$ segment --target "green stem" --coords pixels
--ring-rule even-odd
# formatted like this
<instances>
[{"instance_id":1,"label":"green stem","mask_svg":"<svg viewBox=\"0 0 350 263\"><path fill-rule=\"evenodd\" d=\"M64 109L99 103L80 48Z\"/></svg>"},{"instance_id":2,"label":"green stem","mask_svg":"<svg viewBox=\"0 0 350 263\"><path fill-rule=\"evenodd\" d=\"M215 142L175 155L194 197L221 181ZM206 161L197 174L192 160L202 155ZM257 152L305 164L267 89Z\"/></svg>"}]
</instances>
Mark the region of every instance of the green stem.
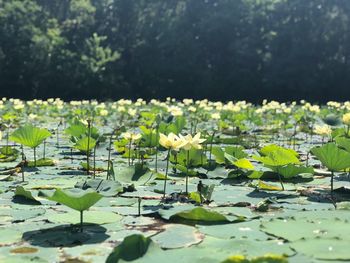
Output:
<instances>
[{"instance_id":1,"label":"green stem","mask_svg":"<svg viewBox=\"0 0 350 263\"><path fill-rule=\"evenodd\" d=\"M43 149L43 159L47 158L46 157L46 140L44 140Z\"/></svg>"},{"instance_id":2,"label":"green stem","mask_svg":"<svg viewBox=\"0 0 350 263\"><path fill-rule=\"evenodd\" d=\"M293 137L293 150L295 150L296 146L296 136L297 126L297 122L294 126Z\"/></svg>"},{"instance_id":3,"label":"green stem","mask_svg":"<svg viewBox=\"0 0 350 263\"><path fill-rule=\"evenodd\" d=\"M33 148L34 152L34 167L36 167L36 147Z\"/></svg>"},{"instance_id":4,"label":"green stem","mask_svg":"<svg viewBox=\"0 0 350 263\"><path fill-rule=\"evenodd\" d=\"M150 129L151 130L150 135L150 143L149 147L153 146L152 145L153 133L153 126L151 126ZM145 145L146 147L148 146L146 145Z\"/></svg>"},{"instance_id":5,"label":"green stem","mask_svg":"<svg viewBox=\"0 0 350 263\"><path fill-rule=\"evenodd\" d=\"M106 178L108 181L110 174L109 176L110 168L111 155L112 139L113 133L112 133L109 140L108 156L108 160L107 164L108 162L107 171L107 178Z\"/></svg>"},{"instance_id":6,"label":"green stem","mask_svg":"<svg viewBox=\"0 0 350 263\"><path fill-rule=\"evenodd\" d=\"M210 146L209 159L209 163L211 160L212 156L212 152L213 140L216 132L215 129L211 137Z\"/></svg>"},{"instance_id":7,"label":"green stem","mask_svg":"<svg viewBox=\"0 0 350 263\"><path fill-rule=\"evenodd\" d=\"M158 164L158 146L156 146L156 150L155 163L155 171L157 174Z\"/></svg>"},{"instance_id":8,"label":"green stem","mask_svg":"<svg viewBox=\"0 0 350 263\"><path fill-rule=\"evenodd\" d=\"M203 188L202 181L199 181L199 183L197 187L199 193L200 199L200 204L204 203L203 202L202 189Z\"/></svg>"},{"instance_id":9,"label":"green stem","mask_svg":"<svg viewBox=\"0 0 350 263\"><path fill-rule=\"evenodd\" d=\"M142 201L141 197L138 197L138 216L141 216L141 201Z\"/></svg>"},{"instance_id":10,"label":"green stem","mask_svg":"<svg viewBox=\"0 0 350 263\"><path fill-rule=\"evenodd\" d=\"M281 185L282 191L286 190L285 189L283 184L281 175L280 174L279 169L277 169L277 173L279 178L279 181Z\"/></svg>"},{"instance_id":11,"label":"green stem","mask_svg":"<svg viewBox=\"0 0 350 263\"><path fill-rule=\"evenodd\" d=\"M141 144L140 141L137 145L137 153L136 153L139 164L141 162L141 158L140 151L141 147L140 144Z\"/></svg>"},{"instance_id":12,"label":"green stem","mask_svg":"<svg viewBox=\"0 0 350 263\"><path fill-rule=\"evenodd\" d=\"M90 147L90 143L91 127L91 122L92 121L88 120L88 135L87 150L86 154L87 170L87 174L88 176L90 171L89 160Z\"/></svg>"},{"instance_id":13,"label":"green stem","mask_svg":"<svg viewBox=\"0 0 350 263\"><path fill-rule=\"evenodd\" d=\"M170 149L168 149L167 158L166 170L165 175L164 185L163 194L163 199L165 199L166 189L167 178L169 165L170 153Z\"/></svg>"},{"instance_id":14,"label":"green stem","mask_svg":"<svg viewBox=\"0 0 350 263\"><path fill-rule=\"evenodd\" d=\"M331 197L332 201L334 201L333 188L333 187L334 181L333 183L334 179L334 173L335 172L331 171Z\"/></svg>"},{"instance_id":15,"label":"green stem","mask_svg":"<svg viewBox=\"0 0 350 263\"><path fill-rule=\"evenodd\" d=\"M22 163L21 168L22 178L22 182L24 182L24 168L25 164L24 166L25 162L25 158L23 145L21 145L22 155Z\"/></svg>"},{"instance_id":16,"label":"green stem","mask_svg":"<svg viewBox=\"0 0 350 263\"><path fill-rule=\"evenodd\" d=\"M80 211L80 232L83 232L83 211Z\"/></svg>"},{"instance_id":17,"label":"green stem","mask_svg":"<svg viewBox=\"0 0 350 263\"><path fill-rule=\"evenodd\" d=\"M157 174L158 164L158 146L159 140L160 139L156 140L156 150L155 163L155 170ZM159 137L158 134L158 124L156 127L156 139Z\"/></svg>"},{"instance_id":18,"label":"green stem","mask_svg":"<svg viewBox=\"0 0 350 263\"><path fill-rule=\"evenodd\" d=\"M131 147L132 141L130 138L129 145L129 149L128 160L128 164L130 167L131 155Z\"/></svg>"},{"instance_id":19,"label":"green stem","mask_svg":"<svg viewBox=\"0 0 350 263\"><path fill-rule=\"evenodd\" d=\"M9 140L9 126L8 128L9 124L6 129L6 155L8 155Z\"/></svg>"},{"instance_id":20,"label":"green stem","mask_svg":"<svg viewBox=\"0 0 350 263\"><path fill-rule=\"evenodd\" d=\"M96 144L94 148L94 152L93 155L94 153L93 160L93 179L95 179L96 171L96 147L97 149L96 145L97 146Z\"/></svg>"},{"instance_id":21,"label":"green stem","mask_svg":"<svg viewBox=\"0 0 350 263\"><path fill-rule=\"evenodd\" d=\"M59 124L57 127L57 148L59 148Z\"/></svg>"},{"instance_id":22,"label":"green stem","mask_svg":"<svg viewBox=\"0 0 350 263\"><path fill-rule=\"evenodd\" d=\"M186 187L185 191L186 190L185 192L187 196L188 194L188 183L189 167L189 155L190 151L188 150L187 149L187 154L186 167L187 171L186 172Z\"/></svg>"}]
</instances>

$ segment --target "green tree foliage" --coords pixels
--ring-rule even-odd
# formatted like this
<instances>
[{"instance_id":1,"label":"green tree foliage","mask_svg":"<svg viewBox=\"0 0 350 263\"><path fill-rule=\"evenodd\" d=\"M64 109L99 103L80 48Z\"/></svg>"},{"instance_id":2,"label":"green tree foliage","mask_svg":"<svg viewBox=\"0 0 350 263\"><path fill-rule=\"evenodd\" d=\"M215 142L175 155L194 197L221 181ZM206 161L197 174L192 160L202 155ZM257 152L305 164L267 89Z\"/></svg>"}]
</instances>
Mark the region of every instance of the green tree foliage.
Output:
<instances>
[{"instance_id":1,"label":"green tree foliage","mask_svg":"<svg viewBox=\"0 0 350 263\"><path fill-rule=\"evenodd\" d=\"M0 92L2 96L27 98L59 96L68 99L74 98L159 97L173 96L180 97L208 97L212 99L243 98L249 96L252 100L264 97L289 100L304 97L315 100L348 99L349 93L350 49L346 47L350 41L349 25L350 4L348 0L169 0L73 0L0 0Z\"/></svg>"}]
</instances>

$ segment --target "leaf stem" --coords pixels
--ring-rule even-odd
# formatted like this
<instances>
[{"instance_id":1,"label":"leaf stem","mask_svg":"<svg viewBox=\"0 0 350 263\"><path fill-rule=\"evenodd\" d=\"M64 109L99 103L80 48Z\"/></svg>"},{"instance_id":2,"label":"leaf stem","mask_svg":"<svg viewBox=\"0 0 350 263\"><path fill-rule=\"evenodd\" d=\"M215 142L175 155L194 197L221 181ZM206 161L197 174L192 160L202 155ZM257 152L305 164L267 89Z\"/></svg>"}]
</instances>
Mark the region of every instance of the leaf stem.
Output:
<instances>
[{"instance_id":1,"label":"leaf stem","mask_svg":"<svg viewBox=\"0 0 350 263\"><path fill-rule=\"evenodd\" d=\"M332 201L334 201L333 188L333 187L334 181L333 183L334 179L334 173L335 172L331 171L331 197Z\"/></svg>"},{"instance_id":2,"label":"leaf stem","mask_svg":"<svg viewBox=\"0 0 350 263\"><path fill-rule=\"evenodd\" d=\"M159 140L158 136L159 138L158 133L158 125L157 123L156 130L156 149L155 164L155 170L157 174L158 166L158 146Z\"/></svg>"},{"instance_id":3,"label":"leaf stem","mask_svg":"<svg viewBox=\"0 0 350 263\"><path fill-rule=\"evenodd\" d=\"M86 121L88 122L88 134L87 149L86 154L87 170L87 175L89 175L90 170L89 161L90 145L91 128L91 122L90 120Z\"/></svg>"},{"instance_id":4,"label":"leaf stem","mask_svg":"<svg viewBox=\"0 0 350 263\"><path fill-rule=\"evenodd\" d=\"M36 167L36 147L33 148L34 152L34 167Z\"/></svg>"},{"instance_id":5,"label":"leaf stem","mask_svg":"<svg viewBox=\"0 0 350 263\"><path fill-rule=\"evenodd\" d=\"M46 157L46 140L44 140L43 147L43 159L47 158Z\"/></svg>"},{"instance_id":6,"label":"leaf stem","mask_svg":"<svg viewBox=\"0 0 350 263\"><path fill-rule=\"evenodd\" d=\"M187 150L186 166L186 187L185 192L187 196L188 194L188 182L189 168L189 164L190 152L191 151Z\"/></svg>"},{"instance_id":7,"label":"leaf stem","mask_svg":"<svg viewBox=\"0 0 350 263\"><path fill-rule=\"evenodd\" d=\"M281 185L282 191L286 190L285 189L283 183L282 178L280 174L279 170L277 167L277 172L279 179L279 181Z\"/></svg>"},{"instance_id":8,"label":"leaf stem","mask_svg":"<svg viewBox=\"0 0 350 263\"><path fill-rule=\"evenodd\" d=\"M6 155L8 155L9 140L9 125L7 125L6 128Z\"/></svg>"},{"instance_id":9,"label":"leaf stem","mask_svg":"<svg viewBox=\"0 0 350 263\"><path fill-rule=\"evenodd\" d=\"M142 201L141 197L138 197L138 216L141 216L141 201Z\"/></svg>"},{"instance_id":10,"label":"leaf stem","mask_svg":"<svg viewBox=\"0 0 350 263\"><path fill-rule=\"evenodd\" d=\"M83 211L80 211L80 232L83 232Z\"/></svg>"},{"instance_id":11,"label":"leaf stem","mask_svg":"<svg viewBox=\"0 0 350 263\"><path fill-rule=\"evenodd\" d=\"M167 177L168 173L169 164L170 154L170 147L168 150L167 156L166 160L167 159L166 169L165 176L164 184L163 195L163 199L165 198L166 190Z\"/></svg>"},{"instance_id":12,"label":"leaf stem","mask_svg":"<svg viewBox=\"0 0 350 263\"><path fill-rule=\"evenodd\" d=\"M212 135L211 138L210 144L209 157L209 162L211 162L212 156L212 151L213 141L216 131L214 130Z\"/></svg>"},{"instance_id":13,"label":"leaf stem","mask_svg":"<svg viewBox=\"0 0 350 263\"><path fill-rule=\"evenodd\" d=\"M107 168L107 178L106 178L108 181L110 174L109 175L110 170L110 166L111 156L112 138L113 136L115 131L113 129L113 131L110 136L109 139L108 155Z\"/></svg>"},{"instance_id":14,"label":"leaf stem","mask_svg":"<svg viewBox=\"0 0 350 263\"><path fill-rule=\"evenodd\" d=\"M130 167L131 155L131 151L132 139L130 139L129 144L129 149L128 160L128 164Z\"/></svg>"},{"instance_id":15,"label":"leaf stem","mask_svg":"<svg viewBox=\"0 0 350 263\"><path fill-rule=\"evenodd\" d=\"M95 179L96 171L96 153L97 143L94 148L94 152L93 155L94 153L93 158L93 179Z\"/></svg>"},{"instance_id":16,"label":"leaf stem","mask_svg":"<svg viewBox=\"0 0 350 263\"><path fill-rule=\"evenodd\" d=\"M21 171L22 175L22 182L24 182L24 173L25 159L24 150L23 145L21 145L22 157Z\"/></svg>"},{"instance_id":17,"label":"leaf stem","mask_svg":"<svg viewBox=\"0 0 350 263\"><path fill-rule=\"evenodd\" d=\"M57 135L57 148L59 148L59 124L57 127L57 133L56 131Z\"/></svg>"}]
</instances>

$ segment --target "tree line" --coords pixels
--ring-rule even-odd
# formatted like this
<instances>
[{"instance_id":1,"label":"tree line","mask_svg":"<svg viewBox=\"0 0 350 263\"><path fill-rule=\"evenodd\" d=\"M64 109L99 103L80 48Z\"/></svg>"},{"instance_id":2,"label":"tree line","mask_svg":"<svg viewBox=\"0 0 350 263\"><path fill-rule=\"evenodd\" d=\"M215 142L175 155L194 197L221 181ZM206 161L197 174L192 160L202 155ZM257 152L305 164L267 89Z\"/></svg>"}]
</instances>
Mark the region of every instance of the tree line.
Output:
<instances>
[{"instance_id":1,"label":"tree line","mask_svg":"<svg viewBox=\"0 0 350 263\"><path fill-rule=\"evenodd\" d=\"M177 97L208 98L212 100L226 100L247 99L258 102L264 99L292 100L304 98L312 101L349 100L350 66L350 1L346 0L165 0L0 0L0 96L16 97L25 99L55 97L66 99L80 99L153 98Z\"/></svg>"}]
</instances>

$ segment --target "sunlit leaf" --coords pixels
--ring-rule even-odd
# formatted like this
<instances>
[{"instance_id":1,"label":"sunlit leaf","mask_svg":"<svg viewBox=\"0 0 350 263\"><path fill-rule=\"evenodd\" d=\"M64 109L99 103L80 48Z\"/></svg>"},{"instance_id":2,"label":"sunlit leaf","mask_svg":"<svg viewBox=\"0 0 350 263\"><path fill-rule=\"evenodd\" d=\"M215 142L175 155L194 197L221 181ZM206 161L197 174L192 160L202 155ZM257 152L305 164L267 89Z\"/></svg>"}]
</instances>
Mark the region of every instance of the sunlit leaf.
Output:
<instances>
[{"instance_id":1,"label":"sunlit leaf","mask_svg":"<svg viewBox=\"0 0 350 263\"><path fill-rule=\"evenodd\" d=\"M311 149L311 153L315 155L322 163L324 165L331 171L340 171L350 167L350 153L346 151L341 149L334 143L328 143L320 147L315 147Z\"/></svg>"},{"instance_id":2,"label":"sunlit leaf","mask_svg":"<svg viewBox=\"0 0 350 263\"><path fill-rule=\"evenodd\" d=\"M44 140L51 136L51 134L48 130L35 127L31 125L26 125L14 131L10 136L10 140L31 148L35 148L41 144Z\"/></svg>"}]
</instances>

